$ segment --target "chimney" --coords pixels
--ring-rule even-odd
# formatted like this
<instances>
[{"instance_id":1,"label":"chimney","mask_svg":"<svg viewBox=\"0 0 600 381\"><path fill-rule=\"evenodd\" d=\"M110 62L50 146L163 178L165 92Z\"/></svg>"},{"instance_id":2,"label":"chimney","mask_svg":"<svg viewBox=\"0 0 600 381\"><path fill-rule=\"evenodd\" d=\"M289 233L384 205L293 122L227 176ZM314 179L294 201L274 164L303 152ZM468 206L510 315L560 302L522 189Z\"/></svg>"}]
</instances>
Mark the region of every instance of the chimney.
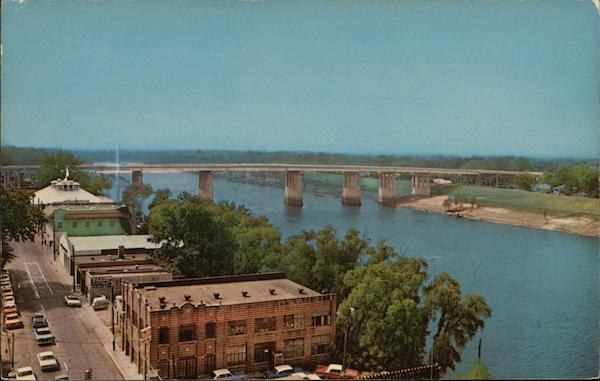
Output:
<instances>
[{"instance_id":1,"label":"chimney","mask_svg":"<svg viewBox=\"0 0 600 381\"><path fill-rule=\"evenodd\" d=\"M244 290L242 291L241 292L241 293L243 297L249 297L248 295L248 291Z\"/></svg>"},{"instance_id":2,"label":"chimney","mask_svg":"<svg viewBox=\"0 0 600 381\"><path fill-rule=\"evenodd\" d=\"M269 293L272 295L276 295L276 290L274 289L269 288Z\"/></svg>"},{"instance_id":3,"label":"chimney","mask_svg":"<svg viewBox=\"0 0 600 381\"><path fill-rule=\"evenodd\" d=\"M213 293L215 299L220 299L220 293Z\"/></svg>"},{"instance_id":4,"label":"chimney","mask_svg":"<svg viewBox=\"0 0 600 381\"><path fill-rule=\"evenodd\" d=\"M121 246L118 246L118 259L124 259L125 253L125 249L123 245L119 245Z\"/></svg>"},{"instance_id":5,"label":"chimney","mask_svg":"<svg viewBox=\"0 0 600 381\"><path fill-rule=\"evenodd\" d=\"M164 309L165 308L167 304L166 303L166 298L163 296L161 296L157 299L159 299L159 304L161 309Z\"/></svg>"},{"instance_id":6,"label":"chimney","mask_svg":"<svg viewBox=\"0 0 600 381\"><path fill-rule=\"evenodd\" d=\"M184 295L185 301L190 301L191 299L191 295L187 294Z\"/></svg>"}]
</instances>

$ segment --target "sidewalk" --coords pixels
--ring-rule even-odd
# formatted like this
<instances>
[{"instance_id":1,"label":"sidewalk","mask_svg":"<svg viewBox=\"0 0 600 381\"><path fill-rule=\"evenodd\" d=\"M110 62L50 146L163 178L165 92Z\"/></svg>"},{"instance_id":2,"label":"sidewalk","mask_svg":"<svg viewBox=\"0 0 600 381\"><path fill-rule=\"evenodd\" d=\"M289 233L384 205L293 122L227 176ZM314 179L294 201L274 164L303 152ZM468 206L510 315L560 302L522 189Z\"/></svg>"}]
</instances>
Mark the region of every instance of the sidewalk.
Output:
<instances>
[{"instance_id":1,"label":"sidewalk","mask_svg":"<svg viewBox=\"0 0 600 381\"><path fill-rule=\"evenodd\" d=\"M107 327L94 310L88 305L82 305L82 318L90 322L93 322L95 334L103 345L107 353L119 370L124 379L129 380L142 380L144 379L143 375L137 372L137 366L130 361L128 356L122 351L117 348L113 352L112 347L113 337L109 327Z\"/></svg>"}]
</instances>

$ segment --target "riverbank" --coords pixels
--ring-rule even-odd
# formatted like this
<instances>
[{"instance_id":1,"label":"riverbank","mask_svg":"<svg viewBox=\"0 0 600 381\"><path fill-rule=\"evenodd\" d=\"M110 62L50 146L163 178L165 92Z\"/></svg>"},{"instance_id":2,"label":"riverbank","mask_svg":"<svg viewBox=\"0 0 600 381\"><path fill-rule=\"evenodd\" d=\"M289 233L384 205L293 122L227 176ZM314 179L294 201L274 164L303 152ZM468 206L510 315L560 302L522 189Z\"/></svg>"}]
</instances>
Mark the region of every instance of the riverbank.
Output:
<instances>
[{"instance_id":1,"label":"riverbank","mask_svg":"<svg viewBox=\"0 0 600 381\"><path fill-rule=\"evenodd\" d=\"M554 214L533 212L510 207L477 206L479 207L468 208L456 214L468 219L533 228L550 230L594 237L598 237L600 226L598 216L588 215L558 215ZM430 197L408 197L399 199L397 206L402 207L406 207L418 210L442 213L446 214L446 208L442 205L448 196L434 196Z\"/></svg>"}]
</instances>

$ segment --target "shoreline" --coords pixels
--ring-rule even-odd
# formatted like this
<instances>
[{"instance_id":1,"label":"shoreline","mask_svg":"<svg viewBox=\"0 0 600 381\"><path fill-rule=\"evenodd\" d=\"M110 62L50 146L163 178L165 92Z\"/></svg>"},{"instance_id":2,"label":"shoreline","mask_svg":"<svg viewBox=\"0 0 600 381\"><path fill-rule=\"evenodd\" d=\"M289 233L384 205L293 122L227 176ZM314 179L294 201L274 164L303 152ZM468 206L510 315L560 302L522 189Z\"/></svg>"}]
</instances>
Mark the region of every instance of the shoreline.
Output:
<instances>
[{"instance_id":1,"label":"shoreline","mask_svg":"<svg viewBox=\"0 0 600 381\"><path fill-rule=\"evenodd\" d=\"M482 221L500 224L555 231L591 237L598 237L600 226L599 219L592 216L575 215L567 216L550 215L544 216L543 214L506 207L477 206L473 209L467 208L458 213L460 217L478 221ZM432 196L428 197L411 197L399 200L396 207L405 207L417 210L440 213L452 216L453 214L447 212L442 204L447 197L445 196Z\"/></svg>"},{"instance_id":2,"label":"shoreline","mask_svg":"<svg viewBox=\"0 0 600 381\"><path fill-rule=\"evenodd\" d=\"M530 228L547 230L592 237L600 237L600 220L598 216L588 215L562 215L537 213L516 208L497 206L478 206L472 209L468 208L460 212L461 217L473 220ZM399 197L395 207L402 207L434 213L448 214L442 204L447 197L446 195L425 196L414 196L408 195ZM233 176L223 176L222 178L235 182L275 187L280 188L283 180L269 176L258 178L249 176L241 178ZM305 182L305 191L318 195L328 195L339 196L341 191L328 185ZM363 190L363 198L376 198L376 193Z\"/></svg>"}]
</instances>

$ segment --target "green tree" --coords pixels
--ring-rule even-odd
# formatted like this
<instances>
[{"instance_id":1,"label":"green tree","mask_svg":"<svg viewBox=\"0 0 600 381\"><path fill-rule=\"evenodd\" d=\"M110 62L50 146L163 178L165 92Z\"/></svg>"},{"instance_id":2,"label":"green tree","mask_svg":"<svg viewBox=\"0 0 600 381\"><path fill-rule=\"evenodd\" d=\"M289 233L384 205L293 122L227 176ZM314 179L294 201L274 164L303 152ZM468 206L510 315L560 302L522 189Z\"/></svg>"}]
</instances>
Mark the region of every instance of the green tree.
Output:
<instances>
[{"instance_id":1,"label":"green tree","mask_svg":"<svg viewBox=\"0 0 600 381\"><path fill-rule=\"evenodd\" d=\"M477 361L471 368L467 374L463 379L474 380L490 380L494 379L494 378L483 361Z\"/></svg>"},{"instance_id":2,"label":"green tree","mask_svg":"<svg viewBox=\"0 0 600 381\"><path fill-rule=\"evenodd\" d=\"M149 210L150 210L157 205L170 199L172 194L169 188L160 188L153 192L154 194L154 198L152 202L151 202L149 206Z\"/></svg>"},{"instance_id":3,"label":"green tree","mask_svg":"<svg viewBox=\"0 0 600 381\"><path fill-rule=\"evenodd\" d=\"M149 231L154 242L163 243L155 254L156 259L163 263L178 276L189 277L200 277L232 274L234 269L234 253L236 249L236 245L233 235L226 224L215 219L206 206L201 203L188 200L170 200L159 204L151 210L149 217Z\"/></svg>"},{"instance_id":4,"label":"green tree","mask_svg":"<svg viewBox=\"0 0 600 381\"><path fill-rule=\"evenodd\" d=\"M516 182L518 187L522 190L531 191L536 182L534 176L529 174L521 174L516 177Z\"/></svg>"},{"instance_id":5,"label":"green tree","mask_svg":"<svg viewBox=\"0 0 600 381\"><path fill-rule=\"evenodd\" d=\"M128 206L134 218L136 228L135 233L138 234L147 233L148 228L143 213L143 202L150 197L153 193L152 187L147 184L130 184L124 191L122 197L123 203Z\"/></svg>"},{"instance_id":6,"label":"green tree","mask_svg":"<svg viewBox=\"0 0 600 381\"><path fill-rule=\"evenodd\" d=\"M430 317L437 327L433 337L433 352L435 361L439 363L443 370L450 369L455 369L455 365L461 361L461 352L478 331L484 328L484 321L491 316L492 311L482 296L475 294L461 295L460 284L446 273L441 273L425 289L425 298L426 310L430 312Z\"/></svg>"},{"instance_id":7,"label":"green tree","mask_svg":"<svg viewBox=\"0 0 600 381\"><path fill-rule=\"evenodd\" d=\"M337 239L335 230L329 225L319 231L306 231L288 238L284 244L282 261L280 267L285 270L289 278L301 284L305 284L318 291L339 292L344 288L343 279L347 271L355 268L362 254L366 254L368 243L355 228L348 230L342 240Z\"/></svg>"},{"instance_id":8,"label":"green tree","mask_svg":"<svg viewBox=\"0 0 600 381\"><path fill-rule=\"evenodd\" d=\"M422 365L427 333L428 314L421 300L422 285L426 278L426 263L421 259L399 257L393 262L381 262L359 267L347 273L344 279L345 285L352 290L346 299L340 304L338 321L339 331L349 323L347 363L360 369L375 371L398 369Z\"/></svg>"},{"instance_id":9,"label":"green tree","mask_svg":"<svg viewBox=\"0 0 600 381\"><path fill-rule=\"evenodd\" d=\"M41 166L36 173L34 180L37 186L42 187L48 186L52 180L59 178L64 178L66 174L65 171L67 167L69 170L69 178L79 182L82 188L96 195L102 195L103 189L110 189L112 185L108 178L103 175L95 175L81 171L77 167L84 163L75 157L71 152L61 150L53 153L44 153Z\"/></svg>"},{"instance_id":10,"label":"green tree","mask_svg":"<svg viewBox=\"0 0 600 381\"><path fill-rule=\"evenodd\" d=\"M31 204L32 195L23 192L17 189L6 189L0 185L0 223L2 230L2 251L1 262L3 266L15 257L8 241L18 241L33 240L38 229L41 228L46 219L42 211Z\"/></svg>"}]
</instances>

